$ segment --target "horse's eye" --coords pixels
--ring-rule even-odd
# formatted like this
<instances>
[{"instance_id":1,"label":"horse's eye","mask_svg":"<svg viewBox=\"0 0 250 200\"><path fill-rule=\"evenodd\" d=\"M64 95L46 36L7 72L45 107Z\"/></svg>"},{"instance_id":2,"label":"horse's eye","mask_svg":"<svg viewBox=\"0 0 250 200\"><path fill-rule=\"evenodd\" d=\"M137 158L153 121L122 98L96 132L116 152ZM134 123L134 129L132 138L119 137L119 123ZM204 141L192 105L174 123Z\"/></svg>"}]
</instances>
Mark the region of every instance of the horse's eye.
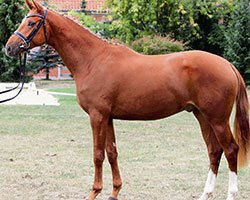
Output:
<instances>
[{"instance_id":1,"label":"horse's eye","mask_svg":"<svg viewBox=\"0 0 250 200\"><path fill-rule=\"evenodd\" d=\"M29 27L33 27L36 23L32 21L29 21L28 24Z\"/></svg>"}]
</instances>

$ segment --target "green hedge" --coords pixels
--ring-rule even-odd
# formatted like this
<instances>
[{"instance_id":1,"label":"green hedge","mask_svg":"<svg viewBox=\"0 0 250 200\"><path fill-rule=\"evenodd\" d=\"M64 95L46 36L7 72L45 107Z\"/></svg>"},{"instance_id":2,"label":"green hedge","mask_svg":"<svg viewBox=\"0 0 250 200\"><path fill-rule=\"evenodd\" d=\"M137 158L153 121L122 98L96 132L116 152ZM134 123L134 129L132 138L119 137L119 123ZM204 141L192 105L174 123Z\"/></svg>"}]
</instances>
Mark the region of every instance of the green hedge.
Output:
<instances>
[{"instance_id":1,"label":"green hedge","mask_svg":"<svg viewBox=\"0 0 250 200\"><path fill-rule=\"evenodd\" d=\"M137 40L133 42L132 41L131 47L136 51L140 53L151 55L163 54L182 51L184 50L184 45L182 42L176 41L168 37L164 37L155 35L152 36L146 36Z\"/></svg>"}]
</instances>

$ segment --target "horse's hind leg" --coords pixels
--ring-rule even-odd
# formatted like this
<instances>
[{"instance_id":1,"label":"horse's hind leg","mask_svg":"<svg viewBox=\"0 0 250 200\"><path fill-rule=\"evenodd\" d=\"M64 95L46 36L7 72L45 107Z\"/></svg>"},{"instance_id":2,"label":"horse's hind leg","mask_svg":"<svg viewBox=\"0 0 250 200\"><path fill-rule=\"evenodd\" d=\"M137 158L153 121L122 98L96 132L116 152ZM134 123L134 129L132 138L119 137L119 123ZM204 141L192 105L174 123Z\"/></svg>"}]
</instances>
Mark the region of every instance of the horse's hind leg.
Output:
<instances>
[{"instance_id":1,"label":"horse's hind leg","mask_svg":"<svg viewBox=\"0 0 250 200\"><path fill-rule=\"evenodd\" d=\"M118 196L118 194L122 186L122 182L119 171L117 159L118 155L116 145L114 129L113 125L113 121L111 118L108 125L106 140L106 150L109 162L111 167L113 180L113 190L109 200L116 200Z\"/></svg>"},{"instance_id":2,"label":"horse's hind leg","mask_svg":"<svg viewBox=\"0 0 250 200\"><path fill-rule=\"evenodd\" d=\"M220 145L211 126L210 125L200 112L201 111L195 110L194 113L195 116L198 120L201 128L202 134L206 144L209 156L210 162L210 168L207 179L202 196L198 199L201 200L207 200L212 197L212 193L214 189L217 175L220 161L223 150Z\"/></svg>"},{"instance_id":3,"label":"horse's hind leg","mask_svg":"<svg viewBox=\"0 0 250 200\"><path fill-rule=\"evenodd\" d=\"M228 195L227 200L234 200L236 194L238 190L237 185L237 160L238 150L239 148L237 144L234 139L230 129L229 122L227 119L226 121L222 122L213 122L211 123L217 139L222 147L226 158L228 162L229 170L229 180Z\"/></svg>"}]
</instances>

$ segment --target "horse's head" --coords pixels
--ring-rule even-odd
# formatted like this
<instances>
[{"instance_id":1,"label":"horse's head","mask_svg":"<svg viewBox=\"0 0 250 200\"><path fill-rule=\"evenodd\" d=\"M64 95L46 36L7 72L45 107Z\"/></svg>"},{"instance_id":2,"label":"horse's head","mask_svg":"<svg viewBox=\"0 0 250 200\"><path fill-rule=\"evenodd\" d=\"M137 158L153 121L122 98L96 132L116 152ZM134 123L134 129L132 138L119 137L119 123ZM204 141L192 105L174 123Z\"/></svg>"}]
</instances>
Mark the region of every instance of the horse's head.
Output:
<instances>
[{"instance_id":1,"label":"horse's head","mask_svg":"<svg viewBox=\"0 0 250 200\"><path fill-rule=\"evenodd\" d=\"M9 39L6 45L5 50L6 54L9 56L15 57L19 55L21 52L26 51L37 46L41 46L42 44L46 43L48 35L48 29L46 26L46 22L45 24L47 10L34 0L31 2L28 0L26 0L26 3L29 9L29 13L28 14L22 21L22 22L18 28L14 33Z\"/></svg>"}]
</instances>

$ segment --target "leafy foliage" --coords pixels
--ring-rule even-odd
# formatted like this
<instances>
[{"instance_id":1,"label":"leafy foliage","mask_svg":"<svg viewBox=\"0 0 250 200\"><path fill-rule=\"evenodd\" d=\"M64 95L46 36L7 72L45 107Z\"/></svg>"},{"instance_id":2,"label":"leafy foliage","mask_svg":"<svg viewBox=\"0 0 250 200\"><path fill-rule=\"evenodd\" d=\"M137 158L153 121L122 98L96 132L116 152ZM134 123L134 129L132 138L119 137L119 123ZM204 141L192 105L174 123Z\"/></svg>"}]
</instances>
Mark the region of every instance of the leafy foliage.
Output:
<instances>
[{"instance_id":1,"label":"leafy foliage","mask_svg":"<svg viewBox=\"0 0 250 200\"><path fill-rule=\"evenodd\" d=\"M88 28L95 33L98 33L101 29L101 24L96 21L93 16L90 16L84 13L74 11L70 11L68 14L71 16L75 17L75 18L79 19L80 23L84 25L84 26Z\"/></svg>"},{"instance_id":2,"label":"leafy foliage","mask_svg":"<svg viewBox=\"0 0 250 200\"><path fill-rule=\"evenodd\" d=\"M223 55L225 37L224 36L224 28L226 25L228 16L234 8L234 4L229 1L221 0L217 1L217 0L208 1L198 0L199 1L190 0L188 12L191 13L190 20L191 23L182 29L177 33L175 33L175 37L179 39L180 38L189 44L190 49L198 49L203 50L214 53L219 55Z\"/></svg>"},{"instance_id":3,"label":"leafy foliage","mask_svg":"<svg viewBox=\"0 0 250 200\"><path fill-rule=\"evenodd\" d=\"M112 27L116 33L117 37L124 42L129 43L134 40L143 37L144 35L148 35L154 32L157 22L156 8L158 4L156 0L151 1L149 0L132 0L134 1L126 0L108 0L108 7L110 7L113 13L113 18Z\"/></svg>"},{"instance_id":4,"label":"leafy foliage","mask_svg":"<svg viewBox=\"0 0 250 200\"><path fill-rule=\"evenodd\" d=\"M23 9L21 9L23 4L23 0L0 0L0 53L0 81L4 82L9 81L18 81L19 79L19 64L18 60L16 60L12 58L8 58L5 54L4 49L5 43L6 43L8 39L18 27L18 26L24 15Z\"/></svg>"},{"instance_id":5,"label":"leafy foliage","mask_svg":"<svg viewBox=\"0 0 250 200\"><path fill-rule=\"evenodd\" d=\"M249 0L240 0L237 8L231 17L231 20L225 34L226 36L226 40L225 51L224 55L237 67L243 76L246 76L246 72L250 73L250 7Z\"/></svg>"},{"instance_id":6,"label":"leafy foliage","mask_svg":"<svg viewBox=\"0 0 250 200\"><path fill-rule=\"evenodd\" d=\"M183 50L184 48L182 43L173 40L168 37L163 37L155 35L151 35L153 36L146 36L132 42L130 46L135 50L142 53L147 54L160 54L174 52ZM72 11L68 13L70 14L70 15L79 19L81 24L88 28L95 33L105 37L106 38L111 38L117 41L118 40L113 38L116 36L112 25L99 22L97 22L94 18L94 17L84 14L86 13L81 13L73 11Z\"/></svg>"},{"instance_id":7,"label":"leafy foliage","mask_svg":"<svg viewBox=\"0 0 250 200\"><path fill-rule=\"evenodd\" d=\"M132 41L131 47L138 52L146 54L155 55L160 54L164 54L174 52L184 51L184 46L181 42L175 41L171 39L168 37L163 37L155 35L152 36L144 36L144 37L133 42Z\"/></svg>"},{"instance_id":8,"label":"leafy foliage","mask_svg":"<svg viewBox=\"0 0 250 200\"><path fill-rule=\"evenodd\" d=\"M106 38L114 37L112 29L108 26L111 26L107 23L104 23L96 21L94 17L90 15L86 15L88 14L82 12L70 11L68 14L71 16L76 18L79 19L80 23L91 30L94 33L102 36Z\"/></svg>"},{"instance_id":9,"label":"leafy foliage","mask_svg":"<svg viewBox=\"0 0 250 200\"><path fill-rule=\"evenodd\" d=\"M230 1L220 0L213 0L209 1L199 0L187 0L183 1L167 0L108 0L108 4L112 11L114 20L112 26L116 33L119 39L127 43L128 43L144 36L154 34L169 35L177 40L181 40L188 44L191 49L199 49L221 54L222 49L219 38L223 37L223 29L218 22L230 13L233 7L232 3Z\"/></svg>"}]
</instances>

